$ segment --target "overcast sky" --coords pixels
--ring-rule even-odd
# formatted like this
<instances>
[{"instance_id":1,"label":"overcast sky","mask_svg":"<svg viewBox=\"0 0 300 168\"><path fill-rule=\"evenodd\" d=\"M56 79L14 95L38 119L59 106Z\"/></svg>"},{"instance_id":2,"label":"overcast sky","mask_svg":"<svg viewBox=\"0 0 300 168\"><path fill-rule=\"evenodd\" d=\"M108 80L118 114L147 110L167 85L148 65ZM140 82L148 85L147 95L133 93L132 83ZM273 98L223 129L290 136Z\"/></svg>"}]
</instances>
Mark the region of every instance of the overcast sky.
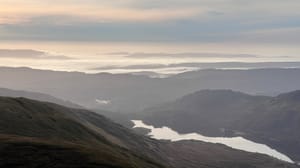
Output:
<instances>
[{"instance_id":1,"label":"overcast sky","mask_svg":"<svg viewBox=\"0 0 300 168\"><path fill-rule=\"evenodd\" d=\"M0 0L0 38L3 40L28 40L81 41L124 41L179 42L229 42L266 43L295 44L300 42L300 0L186 0Z\"/></svg>"},{"instance_id":2,"label":"overcast sky","mask_svg":"<svg viewBox=\"0 0 300 168\"><path fill-rule=\"evenodd\" d=\"M111 72L120 72L135 71L176 72L190 70L201 65L192 63L215 62L291 62L300 61L300 0L0 0L0 66L12 66L16 67L23 66L42 69L46 69L94 72L106 71ZM280 65L287 66L285 64L275 64L270 67Z\"/></svg>"}]
</instances>

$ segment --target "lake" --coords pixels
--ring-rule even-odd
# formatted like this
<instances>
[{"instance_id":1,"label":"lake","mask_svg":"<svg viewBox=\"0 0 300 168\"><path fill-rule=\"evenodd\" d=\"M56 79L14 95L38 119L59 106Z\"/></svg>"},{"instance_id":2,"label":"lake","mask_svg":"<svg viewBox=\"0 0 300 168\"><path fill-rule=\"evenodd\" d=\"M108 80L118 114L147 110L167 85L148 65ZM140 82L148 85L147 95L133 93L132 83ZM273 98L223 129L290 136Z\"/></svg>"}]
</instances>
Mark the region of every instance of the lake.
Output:
<instances>
[{"instance_id":1,"label":"lake","mask_svg":"<svg viewBox=\"0 0 300 168\"><path fill-rule=\"evenodd\" d=\"M291 163L294 163L289 157L275 150L264 144L255 143L255 142L246 139L242 137L208 137L197 133L181 134L167 127L157 128L153 127L155 126L145 124L143 121L139 120L133 120L131 121L135 124L133 128L143 128L151 130L148 134L149 137L159 140L169 140L175 142L175 141L190 140L196 140L211 143L218 143L223 144L232 148L249 152L264 154L268 155L275 158Z\"/></svg>"}]
</instances>

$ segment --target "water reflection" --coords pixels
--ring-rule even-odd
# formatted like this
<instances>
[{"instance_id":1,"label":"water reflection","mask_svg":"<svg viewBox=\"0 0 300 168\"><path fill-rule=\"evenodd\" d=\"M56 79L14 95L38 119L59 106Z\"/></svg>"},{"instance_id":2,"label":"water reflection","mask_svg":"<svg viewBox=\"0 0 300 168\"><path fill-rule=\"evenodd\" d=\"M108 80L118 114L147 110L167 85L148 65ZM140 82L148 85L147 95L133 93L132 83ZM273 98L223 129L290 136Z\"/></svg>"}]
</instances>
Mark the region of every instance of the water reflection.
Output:
<instances>
[{"instance_id":1,"label":"water reflection","mask_svg":"<svg viewBox=\"0 0 300 168\"><path fill-rule=\"evenodd\" d=\"M185 140L197 140L212 143L218 143L226 145L235 149L251 152L265 154L287 162L294 163L290 158L283 154L263 144L259 144L246 139L242 137L235 137L231 138L221 137L208 137L201 135L197 133L184 134L180 134L168 127L156 128L150 125L146 125L143 121L139 120L133 120L131 121L135 124L133 128L143 128L148 129L151 131L147 134L151 137L155 139L162 140L178 141Z\"/></svg>"}]
</instances>

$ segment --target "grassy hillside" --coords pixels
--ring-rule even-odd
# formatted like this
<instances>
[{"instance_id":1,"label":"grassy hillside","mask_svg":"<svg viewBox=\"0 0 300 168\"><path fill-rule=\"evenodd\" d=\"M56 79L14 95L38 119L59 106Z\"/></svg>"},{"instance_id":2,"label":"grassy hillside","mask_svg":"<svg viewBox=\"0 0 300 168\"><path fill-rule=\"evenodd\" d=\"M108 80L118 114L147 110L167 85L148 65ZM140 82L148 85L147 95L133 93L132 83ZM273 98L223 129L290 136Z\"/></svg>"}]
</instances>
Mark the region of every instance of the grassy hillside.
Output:
<instances>
[{"instance_id":1,"label":"grassy hillside","mask_svg":"<svg viewBox=\"0 0 300 168\"><path fill-rule=\"evenodd\" d=\"M82 107L78 105L68 101L59 99L59 98L54 97L50 95L36 92L32 92L19 90L15 90L4 88L0 88L0 96L5 97L13 97L15 98L22 97L30 99L53 103L68 107L73 108L82 108Z\"/></svg>"},{"instance_id":2,"label":"grassy hillside","mask_svg":"<svg viewBox=\"0 0 300 168\"><path fill-rule=\"evenodd\" d=\"M0 131L1 149L0 153L5 164L10 164L9 161L22 164L23 162L35 162L37 157L40 164L47 164L51 162L58 162L66 165L71 162L70 167L82 165L90 165L96 164L93 166L106 165L105 167L161 167L160 165L127 149L110 142L105 133L100 134L88 128L85 124L80 122L81 119L76 116L83 110L70 109L49 103L38 102L22 98L15 99L13 98L6 98L0 97ZM75 152L74 159L68 162L64 159L59 160L55 154L60 151L62 158L73 158L71 153ZM76 158L81 158L82 164L76 165ZM35 153L32 157L18 157L18 155L31 155ZM39 157L35 152L43 154ZM44 156L50 160L43 160Z\"/></svg>"},{"instance_id":3,"label":"grassy hillside","mask_svg":"<svg viewBox=\"0 0 300 168\"><path fill-rule=\"evenodd\" d=\"M145 114L142 118L146 123L158 126L168 126L182 133L198 132L198 133L210 136L243 136L252 140L269 145L283 153L287 154L295 160L300 160L300 111L300 91L283 94L276 97L254 96L228 90L204 90L186 96L176 101L151 108L146 110Z\"/></svg>"},{"instance_id":4,"label":"grassy hillside","mask_svg":"<svg viewBox=\"0 0 300 168\"><path fill-rule=\"evenodd\" d=\"M176 143L165 141L158 141L139 135L128 129L100 115L86 110L72 109L49 103L35 101L23 98L8 98L0 97L0 158L2 167L37 167L44 165L51 167L101 167L138 168L142 167L149 168L171 167L178 168L183 168L187 167L192 168L221 168L244 167L269 168L296 167L264 155L249 153L232 149L223 145L210 144L206 143L185 141Z\"/></svg>"}]
</instances>

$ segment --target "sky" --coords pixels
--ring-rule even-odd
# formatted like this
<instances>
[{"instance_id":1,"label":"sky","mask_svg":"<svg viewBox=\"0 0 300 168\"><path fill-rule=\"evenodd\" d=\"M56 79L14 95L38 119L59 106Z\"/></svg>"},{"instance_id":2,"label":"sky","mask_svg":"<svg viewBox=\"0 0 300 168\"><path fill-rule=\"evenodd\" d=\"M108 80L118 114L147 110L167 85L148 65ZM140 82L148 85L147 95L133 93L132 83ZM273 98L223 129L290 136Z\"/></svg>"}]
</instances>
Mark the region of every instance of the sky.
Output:
<instances>
[{"instance_id":1,"label":"sky","mask_svg":"<svg viewBox=\"0 0 300 168\"><path fill-rule=\"evenodd\" d=\"M106 0L0 0L0 35L1 39L14 40L19 40L90 41L122 41L187 42L218 42L231 41L283 43L299 43L300 25L300 2L297 0L254 0L250 1L244 0L166 0L162 1L158 0L116 0L112 1Z\"/></svg>"},{"instance_id":2,"label":"sky","mask_svg":"<svg viewBox=\"0 0 300 168\"><path fill-rule=\"evenodd\" d=\"M130 63L141 62L155 64L161 62L166 64L182 62L199 61L205 62L236 61L298 61L300 37L300 0L254 0L250 1L244 0L163 0L74 0L0 0L0 49L4 50L0 54L1 63L16 66L22 65L36 67L38 65L30 65L25 61L33 58L28 51L25 59L20 56L16 57L11 51L9 55L4 49L26 49L46 53L38 58L38 64L45 60L69 63L75 61L69 57L76 57L77 64L80 58L87 62L87 58L93 58L90 64L96 60L105 64L109 62L119 63L111 60L121 60L115 58L123 53L128 59L128 55L143 55L143 60L131 57ZM86 65L79 70L86 70L93 65ZM250 59L246 55L258 55L260 56ZM269 59L257 59L262 56L270 56ZM226 59L221 55L235 55ZM203 54L207 54L209 59L203 59ZM8 57L4 58L1 54L5 53ZM158 59L161 53L163 60ZM81 51L75 48L80 47ZM155 60L152 55L156 55ZM190 55L189 60L186 55Z\"/></svg>"}]
</instances>

